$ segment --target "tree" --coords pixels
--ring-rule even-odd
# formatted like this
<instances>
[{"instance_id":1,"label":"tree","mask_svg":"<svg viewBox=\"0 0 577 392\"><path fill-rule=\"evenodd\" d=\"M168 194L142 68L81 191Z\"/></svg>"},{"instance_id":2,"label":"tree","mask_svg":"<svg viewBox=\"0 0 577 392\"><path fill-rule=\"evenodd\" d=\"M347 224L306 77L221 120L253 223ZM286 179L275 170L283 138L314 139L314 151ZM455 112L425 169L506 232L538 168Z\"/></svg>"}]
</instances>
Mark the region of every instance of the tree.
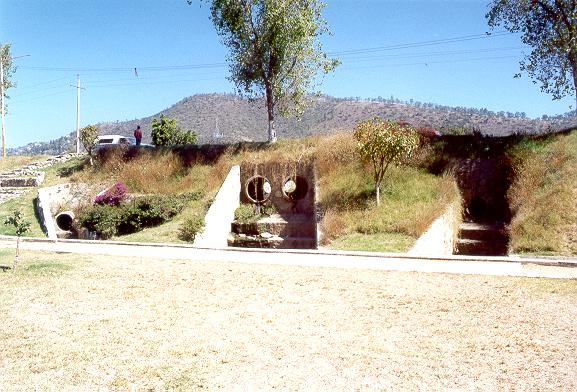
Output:
<instances>
[{"instance_id":1,"label":"tree","mask_svg":"<svg viewBox=\"0 0 577 392\"><path fill-rule=\"evenodd\" d=\"M419 136L415 129L406 124L388 120L384 121L377 117L373 119L357 124L354 132L354 136L357 141L357 147L362 160L372 164L375 187L377 205L380 205L380 192L383 179L386 172L390 164L401 164L411 157L412 153L416 150L419 144Z\"/></svg>"},{"instance_id":2,"label":"tree","mask_svg":"<svg viewBox=\"0 0 577 392\"><path fill-rule=\"evenodd\" d=\"M3 80L4 98L10 98L5 94L8 89L16 86L14 82L11 79L11 78L16 70L13 65L11 53L11 44L6 44L4 45L0 45L0 61L2 61L2 65L3 73L2 78Z\"/></svg>"},{"instance_id":3,"label":"tree","mask_svg":"<svg viewBox=\"0 0 577 392\"><path fill-rule=\"evenodd\" d=\"M11 78L15 71L15 67L13 67L11 51L11 44L6 44L4 45L0 44L0 88L1 110L2 144L2 155L3 159L6 159L6 148L5 125L5 109L6 105L5 101L8 96L6 92L10 87L15 87L15 83L12 82Z\"/></svg>"},{"instance_id":4,"label":"tree","mask_svg":"<svg viewBox=\"0 0 577 392\"><path fill-rule=\"evenodd\" d=\"M542 91L552 94L555 100L577 92L577 1L573 0L493 0L486 16L490 27L504 26L508 31L515 33L520 32L524 43L532 47L532 51L520 64L521 71L525 71L536 82L540 82Z\"/></svg>"},{"instance_id":5,"label":"tree","mask_svg":"<svg viewBox=\"0 0 577 392\"><path fill-rule=\"evenodd\" d=\"M319 37L328 32L327 24L321 17L321 12L324 5L320 0L203 0L211 2L211 18L217 31L230 51L229 59L231 75L229 79L234 82L240 94L246 94L250 99L265 96L268 119L268 140L273 144L276 140L274 121L277 109L284 115L300 115L304 109L306 95L313 86L315 77L319 70L326 74L337 66L338 60L330 59L322 49Z\"/></svg>"},{"instance_id":6,"label":"tree","mask_svg":"<svg viewBox=\"0 0 577 392\"><path fill-rule=\"evenodd\" d=\"M152 132L151 134L153 143L158 146L169 146L189 144L197 144L197 136L195 132L190 130L184 131L177 125L176 119L171 119L161 114L159 119L154 118L152 121Z\"/></svg>"},{"instance_id":7,"label":"tree","mask_svg":"<svg viewBox=\"0 0 577 392\"><path fill-rule=\"evenodd\" d=\"M80 130L80 140L84 148L89 156L91 167L93 164L93 154L98 142L98 128L94 125L88 125Z\"/></svg>"},{"instance_id":8,"label":"tree","mask_svg":"<svg viewBox=\"0 0 577 392\"><path fill-rule=\"evenodd\" d=\"M4 224L8 226L14 226L17 239L15 259L14 260L12 269L14 273L15 272L18 260L20 254L19 247L20 241L20 237L29 230L30 224L29 222L23 220L21 212L17 211L13 211L13 216L6 219Z\"/></svg>"}]
</instances>

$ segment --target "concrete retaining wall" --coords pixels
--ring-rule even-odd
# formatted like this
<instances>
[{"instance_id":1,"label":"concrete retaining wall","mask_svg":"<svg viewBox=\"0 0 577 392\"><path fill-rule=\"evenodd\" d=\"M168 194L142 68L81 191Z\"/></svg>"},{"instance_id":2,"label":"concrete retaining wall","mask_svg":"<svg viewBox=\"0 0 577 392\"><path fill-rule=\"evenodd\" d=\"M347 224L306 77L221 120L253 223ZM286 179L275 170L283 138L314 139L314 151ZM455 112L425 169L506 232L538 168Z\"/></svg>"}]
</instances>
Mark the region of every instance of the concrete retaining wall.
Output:
<instances>
[{"instance_id":1,"label":"concrete retaining wall","mask_svg":"<svg viewBox=\"0 0 577 392\"><path fill-rule=\"evenodd\" d=\"M411 250L407 254L416 255L439 256L452 255L458 234L461 210L458 201L449 206L444 214L433 222L429 228L417 241Z\"/></svg>"},{"instance_id":2,"label":"concrete retaining wall","mask_svg":"<svg viewBox=\"0 0 577 392\"><path fill-rule=\"evenodd\" d=\"M205 229L195 237L194 246L208 248L227 248L227 239L231 229L231 223L234 219L234 213L240 203L240 166L237 165L232 167L224 182L214 200L205 217Z\"/></svg>"},{"instance_id":3,"label":"concrete retaining wall","mask_svg":"<svg viewBox=\"0 0 577 392\"><path fill-rule=\"evenodd\" d=\"M73 184L67 183L38 189L38 198L36 207L41 224L49 239L56 240L59 231L55 224L54 217L61 212L76 207L79 202L81 202L86 186L79 184Z\"/></svg>"}]
</instances>

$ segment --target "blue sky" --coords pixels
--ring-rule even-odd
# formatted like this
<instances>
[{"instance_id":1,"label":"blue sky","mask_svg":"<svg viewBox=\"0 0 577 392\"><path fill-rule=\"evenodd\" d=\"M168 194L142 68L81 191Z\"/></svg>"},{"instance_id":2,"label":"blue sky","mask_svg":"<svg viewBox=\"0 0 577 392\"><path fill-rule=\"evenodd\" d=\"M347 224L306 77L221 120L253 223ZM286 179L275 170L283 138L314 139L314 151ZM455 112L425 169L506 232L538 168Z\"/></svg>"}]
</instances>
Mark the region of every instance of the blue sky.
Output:
<instances>
[{"instance_id":1,"label":"blue sky","mask_svg":"<svg viewBox=\"0 0 577 392\"><path fill-rule=\"evenodd\" d=\"M12 148L34 141L47 141L74 131L76 122L76 74L81 76L81 126L105 121L128 120L155 114L185 97L199 93L234 92L234 86L227 81L226 51L210 22L208 6L197 0L191 6L184 0L0 0L0 43L12 43L12 56L31 55L14 61L19 67L14 78L19 86L10 90L6 120L7 145ZM489 0L329 0L323 14L334 34L323 38L325 51L339 55L343 64L318 87L322 93L339 97L390 97L455 106L484 107L494 111L526 112L531 118L568 112L575 99L571 97L555 102L527 77L513 78L523 54L528 52L516 34L483 35L488 29L484 18Z\"/></svg>"}]
</instances>

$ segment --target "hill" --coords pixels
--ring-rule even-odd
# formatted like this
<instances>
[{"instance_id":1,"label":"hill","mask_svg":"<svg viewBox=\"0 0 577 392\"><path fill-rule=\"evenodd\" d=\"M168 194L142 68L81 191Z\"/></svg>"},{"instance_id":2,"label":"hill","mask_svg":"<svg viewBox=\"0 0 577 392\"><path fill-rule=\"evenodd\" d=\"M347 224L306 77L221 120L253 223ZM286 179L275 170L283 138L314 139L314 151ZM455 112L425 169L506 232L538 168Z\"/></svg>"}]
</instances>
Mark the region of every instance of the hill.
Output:
<instances>
[{"instance_id":1,"label":"hill","mask_svg":"<svg viewBox=\"0 0 577 392\"><path fill-rule=\"evenodd\" d=\"M430 127L438 129L445 133L464 133L476 131L486 135L504 136L512 134L538 134L554 132L577 126L577 118L570 114L554 117L545 116L541 119L528 119L524 113L492 112L485 109L458 107L451 107L413 101L405 102L393 98L385 99L336 98L328 96L312 96L308 108L301 119L284 119L279 115L276 122L277 134L282 138L295 138L320 134L331 134L352 129L358 122L377 116L382 118L406 121L417 127ZM202 94L188 97L161 112L145 118L126 121L109 122L97 124L101 134L113 134L131 135L137 125L141 125L144 135L143 142L150 142L151 121L162 113L171 118L176 118L182 128L195 130L199 137L199 143L230 143L242 141L265 141L267 133L266 111L262 100L251 101L232 94ZM49 142L36 142L14 149L9 149L9 154L59 154L73 149L75 133L70 134Z\"/></svg>"}]
</instances>

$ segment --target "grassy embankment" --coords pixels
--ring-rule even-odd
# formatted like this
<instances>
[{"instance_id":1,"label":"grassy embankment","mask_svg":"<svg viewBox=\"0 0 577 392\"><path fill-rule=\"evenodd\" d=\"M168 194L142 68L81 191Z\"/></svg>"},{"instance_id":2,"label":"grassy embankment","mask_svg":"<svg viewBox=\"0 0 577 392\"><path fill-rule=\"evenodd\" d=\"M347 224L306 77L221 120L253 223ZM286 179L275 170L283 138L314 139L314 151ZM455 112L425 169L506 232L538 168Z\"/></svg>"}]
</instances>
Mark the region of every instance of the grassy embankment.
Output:
<instances>
[{"instance_id":1,"label":"grassy embankment","mask_svg":"<svg viewBox=\"0 0 577 392\"><path fill-rule=\"evenodd\" d=\"M411 167L390 168L383 186L381 206L377 206L374 199L372 172L359 162L353 136L346 134L328 137L319 137L294 140L282 140L275 145L257 149L247 149L224 154L213 166L198 164L185 168L179 158L172 153L156 154L145 154L127 162L113 159L99 166L91 167L82 161L75 160L48 169L45 185L67 182L102 184L98 190L119 181L124 182L132 194L203 192L204 196L199 200L191 202L185 210L170 222L132 234L115 238L126 241L161 242L184 242L177 238L179 228L190 215L204 213L232 165L247 160L262 161L286 157L295 158L309 154L315 155L318 173L319 189L319 202L325 216L321 225L325 245L333 248L378 251L407 251L435 218L443 213L447 205L457 198L458 192L454 181L449 177L437 177L419 167L422 157ZM25 217L33 216L32 200L35 196L31 194L12 202L18 204L17 208L27 210ZM30 235L42 235L37 222ZM0 211L6 211L13 208L16 204L0 206ZM1 227L2 232L7 234L6 228Z\"/></svg>"},{"instance_id":2,"label":"grassy embankment","mask_svg":"<svg viewBox=\"0 0 577 392\"><path fill-rule=\"evenodd\" d=\"M570 134L553 136L538 140L526 139L509 150L515 175L515 179L508 194L513 215L511 226L510 252L525 254L560 255L577 255L577 131Z\"/></svg>"},{"instance_id":3,"label":"grassy embankment","mask_svg":"<svg viewBox=\"0 0 577 392\"><path fill-rule=\"evenodd\" d=\"M15 227L8 227L3 224L8 217L13 215L13 211L21 211L25 220L32 223L30 231L27 235L32 236L44 236L36 217L33 206L33 202L36 197L36 192L32 191L22 195L15 199L10 200L0 206L0 234L15 235ZM44 156L9 156L5 159L0 160L0 172L7 172L24 166L30 163L47 158Z\"/></svg>"}]
</instances>

